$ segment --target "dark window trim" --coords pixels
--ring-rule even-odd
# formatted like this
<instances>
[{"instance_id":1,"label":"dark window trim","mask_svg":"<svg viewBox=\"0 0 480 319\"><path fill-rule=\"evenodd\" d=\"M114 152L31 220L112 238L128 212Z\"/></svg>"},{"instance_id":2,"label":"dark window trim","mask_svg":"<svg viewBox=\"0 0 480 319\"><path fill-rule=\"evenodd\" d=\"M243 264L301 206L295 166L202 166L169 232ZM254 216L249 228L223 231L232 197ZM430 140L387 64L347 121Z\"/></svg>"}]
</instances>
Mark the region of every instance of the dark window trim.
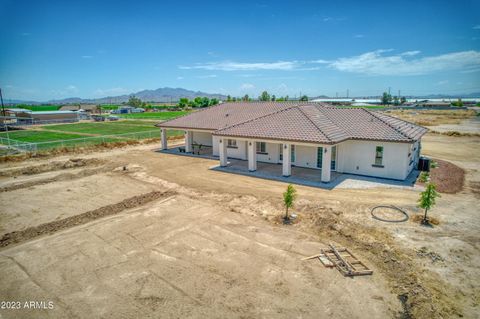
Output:
<instances>
[{"instance_id":1,"label":"dark window trim","mask_svg":"<svg viewBox=\"0 0 480 319\"><path fill-rule=\"evenodd\" d=\"M256 152L256 154L267 155L269 154L266 152Z\"/></svg>"},{"instance_id":2,"label":"dark window trim","mask_svg":"<svg viewBox=\"0 0 480 319\"><path fill-rule=\"evenodd\" d=\"M384 168L384 165L382 165L372 164L372 167L383 168Z\"/></svg>"}]
</instances>

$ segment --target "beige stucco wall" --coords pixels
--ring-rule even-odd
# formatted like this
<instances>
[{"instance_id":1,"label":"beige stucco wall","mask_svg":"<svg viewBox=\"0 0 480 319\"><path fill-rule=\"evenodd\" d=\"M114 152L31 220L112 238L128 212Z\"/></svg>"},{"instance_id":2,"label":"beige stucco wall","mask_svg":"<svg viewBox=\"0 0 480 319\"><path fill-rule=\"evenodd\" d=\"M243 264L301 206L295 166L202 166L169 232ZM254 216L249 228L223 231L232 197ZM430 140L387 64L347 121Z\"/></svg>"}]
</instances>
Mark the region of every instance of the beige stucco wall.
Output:
<instances>
[{"instance_id":1,"label":"beige stucco wall","mask_svg":"<svg viewBox=\"0 0 480 319\"><path fill-rule=\"evenodd\" d=\"M212 146L212 134L208 132L193 131L193 143L200 144L208 146Z\"/></svg>"},{"instance_id":2,"label":"beige stucco wall","mask_svg":"<svg viewBox=\"0 0 480 319\"><path fill-rule=\"evenodd\" d=\"M411 144L407 143L378 142L376 141L354 141L351 140L340 143L337 147L337 171L340 172L379 177L404 180L410 171L408 165L410 160L408 155ZM383 167L374 167L376 146L384 146L383 159Z\"/></svg>"}]
</instances>

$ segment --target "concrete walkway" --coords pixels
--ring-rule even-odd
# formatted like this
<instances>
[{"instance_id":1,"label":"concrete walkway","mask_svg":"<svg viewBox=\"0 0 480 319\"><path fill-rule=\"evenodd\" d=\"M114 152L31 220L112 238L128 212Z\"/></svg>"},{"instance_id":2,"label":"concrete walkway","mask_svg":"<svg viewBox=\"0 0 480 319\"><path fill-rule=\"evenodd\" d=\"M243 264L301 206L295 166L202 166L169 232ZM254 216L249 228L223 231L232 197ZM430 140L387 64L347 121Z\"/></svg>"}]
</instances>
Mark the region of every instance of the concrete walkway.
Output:
<instances>
[{"instance_id":1,"label":"concrete walkway","mask_svg":"<svg viewBox=\"0 0 480 319\"><path fill-rule=\"evenodd\" d=\"M288 177L282 176L282 165L258 162L256 171L252 172L248 171L248 162L243 160L229 159L228 166L224 167L217 165L211 167L212 170L217 171L232 173L289 183L315 187L325 189L346 188L351 189L382 188L404 188L411 189L416 188L420 189L422 188L414 185L419 172L415 170L410 174L406 180L402 181L349 174L332 172L332 180L328 183L321 182L321 171L316 169L302 168L292 166L292 175Z\"/></svg>"}]
</instances>

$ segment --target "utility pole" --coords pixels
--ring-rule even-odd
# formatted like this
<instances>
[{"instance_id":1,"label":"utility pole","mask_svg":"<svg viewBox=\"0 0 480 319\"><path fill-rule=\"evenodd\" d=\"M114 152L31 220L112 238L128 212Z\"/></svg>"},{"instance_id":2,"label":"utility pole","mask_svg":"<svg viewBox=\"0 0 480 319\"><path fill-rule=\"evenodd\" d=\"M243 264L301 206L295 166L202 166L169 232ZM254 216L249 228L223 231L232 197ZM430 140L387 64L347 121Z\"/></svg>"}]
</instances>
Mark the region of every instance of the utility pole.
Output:
<instances>
[{"instance_id":1,"label":"utility pole","mask_svg":"<svg viewBox=\"0 0 480 319\"><path fill-rule=\"evenodd\" d=\"M400 99L400 90L398 90L398 96Z\"/></svg>"},{"instance_id":2,"label":"utility pole","mask_svg":"<svg viewBox=\"0 0 480 319\"><path fill-rule=\"evenodd\" d=\"M2 91L0 87L0 96L2 111L4 117L6 116L6 112L4 107L3 98Z\"/></svg>"},{"instance_id":3,"label":"utility pole","mask_svg":"<svg viewBox=\"0 0 480 319\"><path fill-rule=\"evenodd\" d=\"M388 89L388 93L390 96L391 92L391 87L389 87Z\"/></svg>"},{"instance_id":4,"label":"utility pole","mask_svg":"<svg viewBox=\"0 0 480 319\"><path fill-rule=\"evenodd\" d=\"M347 89L347 92L346 97L349 98L349 89Z\"/></svg>"},{"instance_id":5,"label":"utility pole","mask_svg":"<svg viewBox=\"0 0 480 319\"><path fill-rule=\"evenodd\" d=\"M338 92L336 92L336 98L338 98Z\"/></svg>"}]
</instances>

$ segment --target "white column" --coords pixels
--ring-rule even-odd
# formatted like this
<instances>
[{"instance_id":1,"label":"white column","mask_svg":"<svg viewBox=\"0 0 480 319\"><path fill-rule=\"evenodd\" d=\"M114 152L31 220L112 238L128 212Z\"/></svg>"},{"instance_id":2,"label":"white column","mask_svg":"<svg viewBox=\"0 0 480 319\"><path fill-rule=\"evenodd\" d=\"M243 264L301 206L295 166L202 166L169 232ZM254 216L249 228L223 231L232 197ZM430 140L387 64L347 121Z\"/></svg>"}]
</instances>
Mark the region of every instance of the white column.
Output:
<instances>
[{"instance_id":1,"label":"white column","mask_svg":"<svg viewBox=\"0 0 480 319\"><path fill-rule=\"evenodd\" d=\"M331 163L332 147L328 145L329 146L323 146L322 166L321 173L321 181L326 183L330 182L331 176Z\"/></svg>"},{"instance_id":2,"label":"white column","mask_svg":"<svg viewBox=\"0 0 480 319\"><path fill-rule=\"evenodd\" d=\"M257 167L257 161L256 146L256 142L252 140L248 140L250 141L247 141L247 145L248 163L248 168L250 172L256 171Z\"/></svg>"},{"instance_id":3,"label":"white column","mask_svg":"<svg viewBox=\"0 0 480 319\"><path fill-rule=\"evenodd\" d=\"M161 146L162 150L166 150L168 149L167 134L167 130L163 128L161 130Z\"/></svg>"},{"instance_id":4,"label":"white column","mask_svg":"<svg viewBox=\"0 0 480 319\"><path fill-rule=\"evenodd\" d=\"M189 153L193 152L192 144L193 138L193 132L191 131L185 131L185 149L186 153Z\"/></svg>"},{"instance_id":5,"label":"white column","mask_svg":"<svg viewBox=\"0 0 480 319\"><path fill-rule=\"evenodd\" d=\"M284 144L282 145L283 149L283 164L282 175L286 177L290 176L291 174L291 144Z\"/></svg>"},{"instance_id":6,"label":"white column","mask_svg":"<svg viewBox=\"0 0 480 319\"><path fill-rule=\"evenodd\" d=\"M220 138L219 141L219 152L220 162L220 166L224 167L227 166L228 159L227 154L227 140L223 138Z\"/></svg>"}]
</instances>

